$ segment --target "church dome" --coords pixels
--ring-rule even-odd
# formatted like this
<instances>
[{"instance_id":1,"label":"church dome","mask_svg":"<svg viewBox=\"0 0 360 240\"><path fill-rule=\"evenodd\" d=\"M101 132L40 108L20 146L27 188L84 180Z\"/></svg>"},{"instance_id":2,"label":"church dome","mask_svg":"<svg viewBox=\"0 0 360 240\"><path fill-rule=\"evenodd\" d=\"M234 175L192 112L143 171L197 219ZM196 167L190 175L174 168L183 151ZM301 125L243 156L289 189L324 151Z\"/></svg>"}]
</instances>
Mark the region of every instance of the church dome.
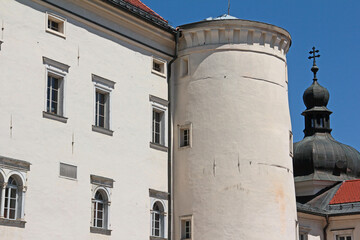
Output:
<instances>
[{"instance_id":1,"label":"church dome","mask_svg":"<svg viewBox=\"0 0 360 240\"><path fill-rule=\"evenodd\" d=\"M303 95L303 99L304 103L308 110L316 106L324 106L326 107L329 100L329 93L327 89L323 87L316 81L314 81L312 85L306 89Z\"/></svg>"},{"instance_id":2,"label":"church dome","mask_svg":"<svg viewBox=\"0 0 360 240\"><path fill-rule=\"evenodd\" d=\"M355 149L347 145L340 143L333 138L330 133L315 133L314 135L305 137L303 140L294 144L294 176L303 176L311 174L317 171L327 172L330 174L339 176L342 172L349 176L358 177L360 176L360 153Z\"/></svg>"},{"instance_id":3,"label":"church dome","mask_svg":"<svg viewBox=\"0 0 360 240\"><path fill-rule=\"evenodd\" d=\"M315 54L319 51L314 49L309 53L314 55L308 58L314 58L313 66L311 70L314 74L313 82L311 86L305 90L303 97L304 102L307 108L302 114L305 118L305 127L304 131L305 135L304 139L294 144L294 155L293 160L294 176L305 176L317 172L325 172L331 175L341 176L345 175L353 177L360 177L360 153L355 149L349 146L336 141L331 135L330 120L331 111L326 108L329 100L329 94L328 90L320 85L317 80L316 74L319 69L316 65L315 58L321 56Z\"/></svg>"}]
</instances>

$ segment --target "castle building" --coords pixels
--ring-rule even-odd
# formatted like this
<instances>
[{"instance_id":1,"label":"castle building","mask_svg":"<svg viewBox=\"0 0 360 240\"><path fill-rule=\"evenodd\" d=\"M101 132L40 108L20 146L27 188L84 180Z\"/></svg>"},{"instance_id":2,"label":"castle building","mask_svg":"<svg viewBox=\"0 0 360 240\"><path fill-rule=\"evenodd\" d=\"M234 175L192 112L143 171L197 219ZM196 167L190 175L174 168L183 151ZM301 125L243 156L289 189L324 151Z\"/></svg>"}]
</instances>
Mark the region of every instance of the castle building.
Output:
<instances>
[{"instance_id":1,"label":"castle building","mask_svg":"<svg viewBox=\"0 0 360 240\"><path fill-rule=\"evenodd\" d=\"M314 63L312 69L314 76L313 82L311 86L305 90L303 97L306 109L302 114L305 118L304 139L294 144L294 174L298 214L300 236L300 240L351 240L360 239L360 178L360 153L355 149L337 141L331 136L330 119L331 112L327 107L329 99L329 94L328 90L320 85L316 76L318 69L314 58Z\"/></svg>"},{"instance_id":2,"label":"castle building","mask_svg":"<svg viewBox=\"0 0 360 240\"><path fill-rule=\"evenodd\" d=\"M317 161L307 164L309 154L301 155L301 142L293 149L288 97L288 84L286 55L291 45L291 35L282 28L265 23L243 20L227 15L180 26L175 28L139 0L0 0L1 33L0 38L0 181L0 239L13 240L71 239L198 240L241 239L298 240L298 230L311 229L302 238L316 236L318 229L328 218L304 209L310 209L308 202L300 200L336 183L331 178L324 182L313 178L306 182ZM307 95L305 116L307 120L305 141L311 138L324 138L334 144L330 134L326 95L323 100ZM356 176L358 166L347 158L356 156L357 152L346 147L347 152L336 163L336 175L351 179ZM322 127L313 125L317 116L322 116ZM344 175L350 168L354 175ZM307 223L316 217L315 225ZM299 201L296 205L295 185ZM313 89L320 88L315 80Z\"/></svg>"}]
</instances>

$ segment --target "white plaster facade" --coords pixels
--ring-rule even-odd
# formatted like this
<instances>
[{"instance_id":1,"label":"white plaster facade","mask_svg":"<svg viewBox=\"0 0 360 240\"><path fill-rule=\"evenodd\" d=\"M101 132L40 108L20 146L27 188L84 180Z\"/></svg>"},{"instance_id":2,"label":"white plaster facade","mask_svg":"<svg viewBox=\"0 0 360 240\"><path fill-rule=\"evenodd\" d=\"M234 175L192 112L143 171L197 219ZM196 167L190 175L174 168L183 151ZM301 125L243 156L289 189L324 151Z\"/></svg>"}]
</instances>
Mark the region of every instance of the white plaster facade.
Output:
<instances>
[{"instance_id":1,"label":"white plaster facade","mask_svg":"<svg viewBox=\"0 0 360 240\"><path fill-rule=\"evenodd\" d=\"M174 34L100 0L59 1L53 0L0 0L1 39L0 63L0 153L8 163L0 166L0 180L6 183L14 163L11 159L22 160L31 164L28 170L20 172L25 186L23 214L18 220L25 227L11 226L0 215L0 238L9 240L54 239L148 239L152 234L152 219L157 210L153 209L156 202L163 203L162 219L164 223L162 236L150 239L181 239L181 221L191 220L191 239L273 239L296 239L296 211L289 138L291 127L288 102L286 54L290 46L290 35L283 29L263 23L239 20L212 21L181 26L178 57L172 66L172 85L168 85L168 66L175 56L176 39ZM91 232L93 217L92 204L99 189L106 195L108 234ZM47 106L48 72L61 80L59 114L49 114ZM107 114L105 127L98 127L96 121L97 91L105 95ZM160 126L162 130L159 143L155 142L152 128L154 111L160 111L164 119ZM58 175L60 162L76 167L76 180ZM179 148L179 129L188 127L190 131L190 145ZM60 33L47 27L48 15L63 21ZM154 71L153 62L155 58L161 71ZM170 204L167 198L168 192L172 193ZM168 219L172 230L168 232ZM169 106L171 118L167 118Z\"/></svg>"},{"instance_id":2,"label":"white plaster facade","mask_svg":"<svg viewBox=\"0 0 360 240\"><path fill-rule=\"evenodd\" d=\"M291 127L288 103L286 54L289 48L291 39L285 30L270 25L241 20L214 20L180 26L183 36L180 40L179 57L175 65L178 78L173 81L173 92L174 139L179 139L177 127L191 122L191 147L181 148L176 140L174 144L174 239L180 239L180 217L191 215L193 220L193 239L265 239L296 239L296 211L291 157L289 153L289 133ZM188 64L187 72L183 70L184 64Z\"/></svg>"}]
</instances>

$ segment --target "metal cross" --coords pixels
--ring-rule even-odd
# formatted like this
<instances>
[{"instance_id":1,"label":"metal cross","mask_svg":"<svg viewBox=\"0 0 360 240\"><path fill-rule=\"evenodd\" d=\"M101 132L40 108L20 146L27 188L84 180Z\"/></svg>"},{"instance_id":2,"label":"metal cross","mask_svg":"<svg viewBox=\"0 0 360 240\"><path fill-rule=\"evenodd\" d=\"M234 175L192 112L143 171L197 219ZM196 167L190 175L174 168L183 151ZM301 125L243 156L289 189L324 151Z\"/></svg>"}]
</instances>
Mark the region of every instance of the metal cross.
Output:
<instances>
[{"instance_id":1,"label":"metal cross","mask_svg":"<svg viewBox=\"0 0 360 240\"><path fill-rule=\"evenodd\" d=\"M315 50L315 47L314 47L311 49L313 50L308 53L313 55L314 56L309 56L308 59L313 59L313 65L317 65L316 64L315 58L317 57L320 57L319 53L318 55L315 54L319 52L319 50Z\"/></svg>"}]
</instances>

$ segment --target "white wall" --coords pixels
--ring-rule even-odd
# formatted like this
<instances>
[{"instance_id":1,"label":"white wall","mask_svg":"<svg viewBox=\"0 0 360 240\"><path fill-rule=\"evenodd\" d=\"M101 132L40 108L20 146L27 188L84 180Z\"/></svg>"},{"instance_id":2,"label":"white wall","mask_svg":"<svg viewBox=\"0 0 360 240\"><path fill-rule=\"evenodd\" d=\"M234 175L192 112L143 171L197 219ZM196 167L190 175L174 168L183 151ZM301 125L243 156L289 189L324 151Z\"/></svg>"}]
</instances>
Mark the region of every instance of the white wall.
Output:
<instances>
[{"instance_id":1,"label":"white wall","mask_svg":"<svg viewBox=\"0 0 360 240\"><path fill-rule=\"evenodd\" d=\"M275 239L296 239L296 210L291 158L289 154L289 133L291 127L288 103L286 64L285 55L290 44L290 37L287 32L274 26L254 22L237 20L203 22L182 26L183 37L180 41L180 57L176 64L176 69L180 69L184 58L188 59L190 67L188 76L183 77L181 71L177 73L178 78L174 82L174 96L172 100L175 104L174 115L174 228L175 240L180 238L180 216L193 215L193 239ZM178 131L177 126L192 122L192 148L178 149Z\"/></svg>"},{"instance_id":2,"label":"white wall","mask_svg":"<svg viewBox=\"0 0 360 240\"><path fill-rule=\"evenodd\" d=\"M0 54L0 150L0 155L28 161L32 164L28 174L25 213L26 225L24 229L0 226L0 239L108 239L109 237L90 233L91 209L91 196L90 173L114 179L115 181L111 197L111 213L110 220L113 239L121 239L125 236L135 239L145 239L149 237L150 231L149 221L150 207L149 188L167 192L167 153L149 148L151 137L151 109L149 99L150 94L167 100L167 79L151 73L153 55L169 60L168 57L127 41L64 12L37 1L19 1L9 0L0 2L0 20L5 28L1 33L3 42ZM71 66L66 77L65 98L65 115L68 119L67 124L42 117L42 113L45 109L46 87L45 67L42 61L43 56ZM87 12L83 9L96 9L95 5L91 5L85 1L76 1L77 6L70 1L53 1L103 24L131 34L141 41L144 37L134 33L137 31L149 36L148 44L166 46L162 49L171 53L172 35L155 29L153 35L122 22L100 8L95 12ZM115 87L111 95L111 128L114 132L113 137L92 131L94 115L94 88L90 74L95 74L115 82ZM46 10L66 18L66 39L45 32L45 14ZM78 179L74 181L59 177L59 161L78 166ZM124 18L131 22L132 17L123 13L117 13ZM10 136L10 121L12 121L12 132ZM74 136L74 146L72 150L72 136ZM159 37L159 31L163 37Z\"/></svg>"}]
</instances>

